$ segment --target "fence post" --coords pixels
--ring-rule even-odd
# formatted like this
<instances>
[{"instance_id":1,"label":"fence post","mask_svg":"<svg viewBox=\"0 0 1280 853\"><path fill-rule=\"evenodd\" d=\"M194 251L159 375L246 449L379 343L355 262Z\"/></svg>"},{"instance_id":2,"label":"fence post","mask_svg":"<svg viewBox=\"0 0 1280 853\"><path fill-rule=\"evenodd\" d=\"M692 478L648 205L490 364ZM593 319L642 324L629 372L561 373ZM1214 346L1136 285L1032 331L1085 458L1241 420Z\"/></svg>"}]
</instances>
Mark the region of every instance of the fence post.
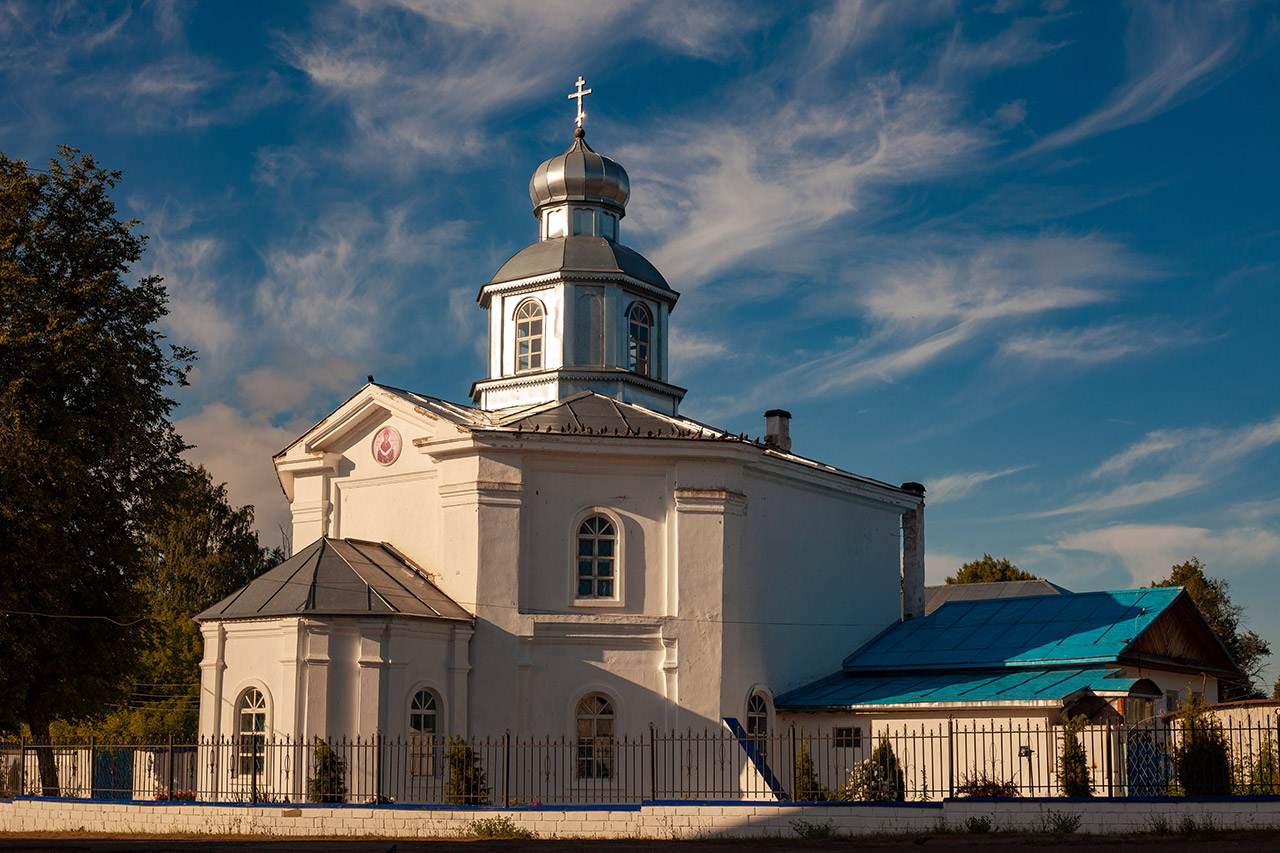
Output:
<instances>
[{"instance_id":1,"label":"fence post","mask_svg":"<svg viewBox=\"0 0 1280 853\"><path fill-rule=\"evenodd\" d=\"M798 798L797 748L795 724L791 722L789 732L791 755L791 799L795 802Z\"/></svg>"},{"instance_id":2,"label":"fence post","mask_svg":"<svg viewBox=\"0 0 1280 853\"><path fill-rule=\"evenodd\" d=\"M1114 797L1114 779L1112 731L1112 724L1109 718L1106 722L1106 753L1107 793L1108 797Z\"/></svg>"},{"instance_id":3,"label":"fence post","mask_svg":"<svg viewBox=\"0 0 1280 853\"><path fill-rule=\"evenodd\" d=\"M655 755L656 749L654 724L650 723L649 728L650 739L649 744L649 762L650 792L650 802L656 801L656 792L657 788L656 781L656 759Z\"/></svg>"},{"instance_id":4,"label":"fence post","mask_svg":"<svg viewBox=\"0 0 1280 853\"><path fill-rule=\"evenodd\" d=\"M375 742L374 770L375 776L375 804L382 804L383 798L383 735L380 729L376 731Z\"/></svg>"},{"instance_id":5,"label":"fence post","mask_svg":"<svg viewBox=\"0 0 1280 853\"><path fill-rule=\"evenodd\" d=\"M20 757L19 761L20 767L20 783L18 796L25 796L26 792L26 766L25 762L26 746L26 739L24 735L20 741Z\"/></svg>"},{"instance_id":6,"label":"fence post","mask_svg":"<svg viewBox=\"0 0 1280 853\"><path fill-rule=\"evenodd\" d=\"M954 771L955 759L954 736L954 722L953 718L949 716L948 721L948 733L947 737L948 749L948 798L953 799L955 795L954 786Z\"/></svg>"},{"instance_id":7,"label":"fence post","mask_svg":"<svg viewBox=\"0 0 1280 853\"><path fill-rule=\"evenodd\" d=\"M174 762L173 733L168 734L168 742L166 755L167 767L167 792L171 800L175 799L174 794Z\"/></svg>"},{"instance_id":8,"label":"fence post","mask_svg":"<svg viewBox=\"0 0 1280 853\"><path fill-rule=\"evenodd\" d=\"M503 747L503 808L509 808L510 804L510 729L504 730Z\"/></svg>"},{"instance_id":9,"label":"fence post","mask_svg":"<svg viewBox=\"0 0 1280 853\"><path fill-rule=\"evenodd\" d=\"M96 737L91 737L89 751L89 772L88 776L89 798L93 799L96 786Z\"/></svg>"}]
</instances>

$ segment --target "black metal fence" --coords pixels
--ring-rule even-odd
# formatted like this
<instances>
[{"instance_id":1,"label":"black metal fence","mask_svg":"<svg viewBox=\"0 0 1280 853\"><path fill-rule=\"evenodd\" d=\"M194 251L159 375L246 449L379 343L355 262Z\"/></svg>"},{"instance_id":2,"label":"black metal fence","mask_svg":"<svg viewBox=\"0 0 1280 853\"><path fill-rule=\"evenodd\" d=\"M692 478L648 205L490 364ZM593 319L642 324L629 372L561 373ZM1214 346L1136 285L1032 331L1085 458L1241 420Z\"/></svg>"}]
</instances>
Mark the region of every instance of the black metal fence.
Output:
<instances>
[{"instance_id":1,"label":"black metal fence","mask_svg":"<svg viewBox=\"0 0 1280 853\"><path fill-rule=\"evenodd\" d=\"M927 725L881 725L810 731L794 725L767 738L726 731L663 733L651 729L638 738L447 738L432 736L299 742L262 737L157 744L0 742L0 794L144 801L378 803L489 805L619 804L661 800L925 801L967 796L1052 797L1065 795L1146 796L1189 794L1280 794L1280 721L1219 722L1197 729L1184 726L1090 726L1072 734L1062 726L982 724L949 720Z\"/></svg>"}]
</instances>

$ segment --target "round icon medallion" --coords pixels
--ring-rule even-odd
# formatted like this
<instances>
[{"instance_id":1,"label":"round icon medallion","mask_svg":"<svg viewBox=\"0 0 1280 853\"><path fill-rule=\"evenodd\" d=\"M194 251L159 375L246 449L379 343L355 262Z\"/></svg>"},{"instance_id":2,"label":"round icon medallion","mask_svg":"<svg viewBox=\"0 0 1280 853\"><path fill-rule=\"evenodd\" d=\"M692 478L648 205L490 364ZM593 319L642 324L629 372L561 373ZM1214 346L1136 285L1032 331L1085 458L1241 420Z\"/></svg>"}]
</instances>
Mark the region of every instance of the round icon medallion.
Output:
<instances>
[{"instance_id":1,"label":"round icon medallion","mask_svg":"<svg viewBox=\"0 0 1280 853\"><path fill-rule=\"evenodd\" d=\"M372 448L374 459L381 465L390 465L395 462L400 454L402 445L401 437L397 430L389 426L381 429L376 433L373 439Z\"/></svg>"}]
</instances>

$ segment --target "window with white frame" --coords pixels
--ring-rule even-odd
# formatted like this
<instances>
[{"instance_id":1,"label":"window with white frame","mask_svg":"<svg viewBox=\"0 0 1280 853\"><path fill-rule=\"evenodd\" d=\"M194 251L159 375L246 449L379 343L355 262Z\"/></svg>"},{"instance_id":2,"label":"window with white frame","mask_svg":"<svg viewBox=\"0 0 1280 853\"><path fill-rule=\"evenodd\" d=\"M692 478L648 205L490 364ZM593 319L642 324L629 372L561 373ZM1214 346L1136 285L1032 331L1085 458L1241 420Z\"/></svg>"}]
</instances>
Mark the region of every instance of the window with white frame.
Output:
<instances>
[{"instance_id":1,"label":"window with white frame","mask_svg":"<svg viewBox=\"0 0 1280 853\"><path fill-rule=\"evenodd\" d=\"M577 599L617 599L617 532L613 521L604 515L594 514L583 519L578 527L576 539L576 590L575 595Z\"/></svg>"},{"instance_id":2,"label":"window with white frame","mask_svg":"<svg viewBox=\"0 0 1280 853\"><path fill-rule=\"evenodd\" d=\"M652 316L647 306L637 301L628 310L629 369L646 376L650 375L651 353L651 335L653 323Z\"/></svg>"},{"instance_id":3,"label":"window with white frame","mask_svg":"<svg viewBox=\"0 0 1280 853\"><path fill-rule=\"evenodd\" d=\"M238 739L237 768L239 773L246 776L263 773L265 767L265 746L267 710L265 696L256 688L251 688L243 693L237 705L238 717Z\"/></svg>"},{"instance_id":4,"label":"window with white frame","mask_svg":"<svg viewBox=\"0 0 1280 853\"><path fill-rule=\"evenodd\" d=\"M530 299L521 303L515 312L516 334L516 371L521 372L542 369L543 363L544 320L545 316L542 306L537 300Z\"/></svg>"},{"instance_id":5,"label":"window with white frame","mask_svg":"<svg viewBox=\"0 0 1280 853\"><path fill-rule=\"evenodd\" d=\"M411 702L409 717L410 741L410 771L413 776L433 776L437 774L438 725L439 715L437 699L431 691L423 689L416 692Z\"/></svg>"},{"instance_id":6,"label":"window with white frame","mask_svg":"<svg viewBox=\"0 0 1280 853\"><path fill-rule=\"evenodd\" d=\"M575 715L576 731L576 777L580 779L605 779L614 777L613 752L613 740L615 724L614 710L609 697L599 693L585 695L578 703Z\"/></svg>"},{"instance_id":7,"label":"window with white frame","mask_svg":"<svg viewBox=\"0 0 1280 853\"><path fill-rule=\"evenodd\" d=\"M767 760L769 725L769 715L767 699L761 694L755 692L749 699L747 707L746 724L746 732L750 743L754 744L755 750L762 762Z\"/></svg>"}]
</instances>

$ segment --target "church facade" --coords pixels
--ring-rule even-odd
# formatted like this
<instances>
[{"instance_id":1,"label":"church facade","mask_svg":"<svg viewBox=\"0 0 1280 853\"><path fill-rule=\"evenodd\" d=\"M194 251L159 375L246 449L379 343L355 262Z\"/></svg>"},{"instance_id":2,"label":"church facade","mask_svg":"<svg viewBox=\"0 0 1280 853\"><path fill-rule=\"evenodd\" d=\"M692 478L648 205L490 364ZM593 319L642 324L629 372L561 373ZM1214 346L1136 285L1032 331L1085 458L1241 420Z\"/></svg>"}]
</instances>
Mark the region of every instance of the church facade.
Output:
<instances>
[{"instance_id":1,"label":"church facade","mask_svg":"<svg viewBox=\"0 0 1280 853\"><path fill-rule=\"evenodd\" d=\"M669 383L668 334L678 295L653 265L621 241L629 184L625 169L586 145L580 117L573 144L538 167L529 185L539 239L510 259L478 293L488 314L488 375L474 383L469 406L371 382L275 457L276 472L292 509L294 556L197 617L205 639L199 732L206 738L235 737L250 731L294 739L385 736L536 734L612 737L658 729L719 728L725 718L742 719L755 734L776 726L774 696L828 674L839 655L870 640L887 626L923 614L923 486L877 482L792 453L786 411L767 412L763 441L729 433L679 415L683 389Z\"/></svg>"}]
</instances>

